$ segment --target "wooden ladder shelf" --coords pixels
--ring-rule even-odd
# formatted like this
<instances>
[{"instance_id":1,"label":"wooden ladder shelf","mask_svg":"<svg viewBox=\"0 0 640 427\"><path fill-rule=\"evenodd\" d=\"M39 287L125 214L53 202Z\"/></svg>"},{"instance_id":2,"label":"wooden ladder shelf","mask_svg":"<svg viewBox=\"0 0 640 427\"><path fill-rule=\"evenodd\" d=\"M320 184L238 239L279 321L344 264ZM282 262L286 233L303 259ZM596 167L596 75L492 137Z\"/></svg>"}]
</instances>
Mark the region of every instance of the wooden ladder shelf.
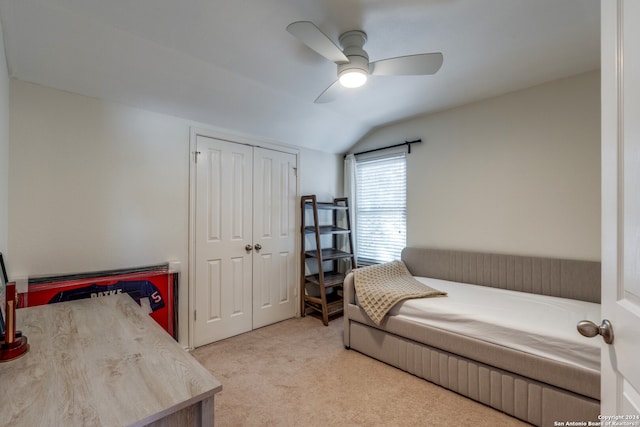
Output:
<instances>
[{"instance_id":1,"label":"wooden ladder shelf","mask_svg":"<svg viewBox=\"0 0 640 427\"><path fill-rule=\"evenodd\" d=\"M325 203L318 202L315 195L301 196L301 221L302 225L301 264L301 315L305 316L308 309L321 314L324 325L328 325L329 317L343 313L343 305L342 288L345 276L350 271L356 267L353 245L348 198L335 198L333 202Z\"/></svg>"}]
</instances>

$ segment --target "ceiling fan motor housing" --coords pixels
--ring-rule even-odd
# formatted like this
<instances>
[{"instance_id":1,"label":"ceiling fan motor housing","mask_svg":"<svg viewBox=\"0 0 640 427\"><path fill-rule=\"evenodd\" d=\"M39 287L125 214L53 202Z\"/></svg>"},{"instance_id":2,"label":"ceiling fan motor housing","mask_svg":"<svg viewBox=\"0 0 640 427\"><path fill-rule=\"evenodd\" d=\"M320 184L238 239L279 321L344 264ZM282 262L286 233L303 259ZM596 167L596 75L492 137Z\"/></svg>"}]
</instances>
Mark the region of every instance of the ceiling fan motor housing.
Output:
<instances>
[{"instance_id":1,"label":"ceiling fan motor housing","mask_svg":"<svg viewBox=\"0 0 640 427\"><path fill-rule=\"evenodd\" d=\"M343 48L343 53L350 61L346 63L338 63L338 77L350 71L358 70L367 75L369 74L369 59L368 54L364 51L363 47L367 39L366 33L355 30L353 31L349 31L341 35L339 39L340 43Z\"/></svg>"}]
</instances>

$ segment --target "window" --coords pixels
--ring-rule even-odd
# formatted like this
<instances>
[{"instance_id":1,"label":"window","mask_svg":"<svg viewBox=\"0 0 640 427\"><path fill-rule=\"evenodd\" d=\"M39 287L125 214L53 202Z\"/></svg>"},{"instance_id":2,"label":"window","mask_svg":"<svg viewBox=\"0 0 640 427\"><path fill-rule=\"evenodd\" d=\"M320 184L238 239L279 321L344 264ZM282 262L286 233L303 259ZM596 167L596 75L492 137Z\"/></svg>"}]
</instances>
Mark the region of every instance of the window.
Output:
<instances>
[{"instance_id":1,"label":"window","mask_svg":"<svg viewBox=\"0 0 640 427\"><path fill-rule=\"evenodd\" d=\"M366 160L358 160L356 170L356 232L359 264L364 264L386 262L400 259L400 254L406 243L406 160L404 153L381 158Z\"/></svg>"}]
</instances>

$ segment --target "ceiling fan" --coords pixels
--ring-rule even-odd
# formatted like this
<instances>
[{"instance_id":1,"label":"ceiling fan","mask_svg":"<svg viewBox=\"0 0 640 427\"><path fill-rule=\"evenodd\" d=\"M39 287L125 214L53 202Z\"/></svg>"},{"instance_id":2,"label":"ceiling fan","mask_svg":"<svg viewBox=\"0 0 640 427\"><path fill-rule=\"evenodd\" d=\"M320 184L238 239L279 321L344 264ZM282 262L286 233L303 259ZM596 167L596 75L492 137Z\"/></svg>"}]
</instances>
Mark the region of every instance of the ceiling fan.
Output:
<instances>
[{"instance_id":1,"label":"ceiling fan","mask_svg":"<svg viewBox=\"0 0 640 427\"><path fill-rule=\"evenodd\" d=\"M340 95L344 88L360 87L365 83L369 75L377 76L402 75L430 75L436 73L441 67L443 60L443 53L427 53L383 59L375 62L369 62L369 57L363 47L367 39L366 32L355 30L346 32L339 36L339 40L342 50L312 22L306 21L297 21L287 26L287 31L313 50L336 64L338 79L320 94L314 103L324 103L332 101Z\"/></svg>"}]
</instances>

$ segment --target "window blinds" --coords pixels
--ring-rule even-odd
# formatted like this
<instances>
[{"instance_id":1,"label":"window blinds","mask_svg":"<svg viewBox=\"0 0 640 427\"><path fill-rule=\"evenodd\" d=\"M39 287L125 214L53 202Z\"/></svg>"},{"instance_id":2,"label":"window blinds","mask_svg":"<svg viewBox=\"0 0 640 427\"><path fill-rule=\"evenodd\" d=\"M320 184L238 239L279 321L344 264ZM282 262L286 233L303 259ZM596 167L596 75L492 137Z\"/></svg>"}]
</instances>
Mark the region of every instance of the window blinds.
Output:
<instances>
[{"instance_id":1,"label":"window blinds","mask_svg":"<svg viewBox=\"0 0 640 427\"><path fill-rule=\"evenodd\" d=\"M358 262L362 264L393 261L400 258L401 250L406 246L406 164L405 153L367 160L357 160L356 177L356 194L357 202L356 206L358 246Z\"/></svg>"}]
</instances>

